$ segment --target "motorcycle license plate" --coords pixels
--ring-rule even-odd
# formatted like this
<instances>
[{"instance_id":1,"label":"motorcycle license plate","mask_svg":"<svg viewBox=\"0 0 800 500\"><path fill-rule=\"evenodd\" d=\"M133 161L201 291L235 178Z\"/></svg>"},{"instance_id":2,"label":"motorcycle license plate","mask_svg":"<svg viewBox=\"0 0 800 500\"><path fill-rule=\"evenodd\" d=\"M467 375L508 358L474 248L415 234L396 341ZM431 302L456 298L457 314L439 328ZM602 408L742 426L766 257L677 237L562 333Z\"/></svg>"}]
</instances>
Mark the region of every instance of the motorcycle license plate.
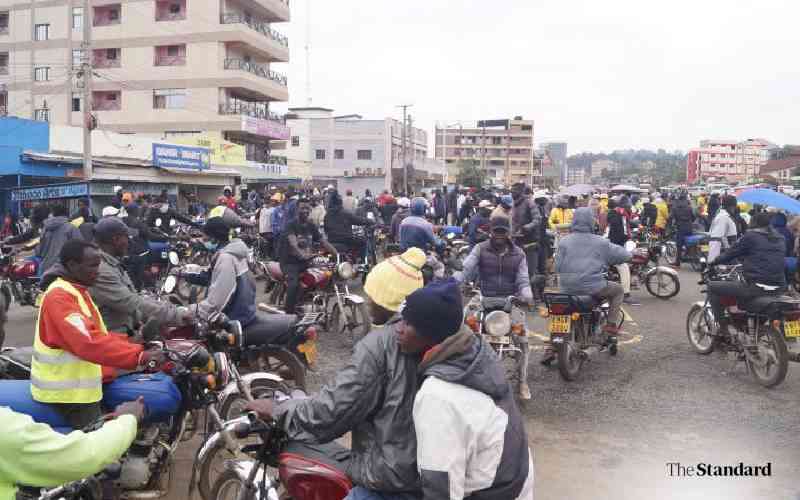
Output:
<instances>
[{"instance_id":1,"label":"motorcycle license plate","mask_svg":"<svg viewBox=\"0 0 800 500\"><path fill-rule=\"evenodd\" d=\"M548 319L548 331L551 333L560 333L564 334L569 333L570 329L570 316L566 315L557 315L555 316L550 316Z\"/></svg>"},{"instance_id":2,"label":"motorcycle license plate","mask_svg":"<svg viewBox=\"0 0 800 500\"><path fill-rule=\"evenodd\" d=\"M796 338L800 337L800 320L793 320L791 321L785 321L784 326L784 331L785 337L790 338Z\"/></svg>"},{"instance_id":3,"label":"motorcycle license plate","mask_svg":"<svg viewBox=\"0 0 800 500\"><path fill-rule=\"evenodd\" d=\"M708 252L709 250L709 245L705 244L707 245L702 245L700 246L700 250L703 252Z\"/></svg>"},{"instance_id":4,"label":"motorcycle license plate","mask_svg":"<svg viewBox=\"0 0 800 500\"><path fill-rule=\"evenodd\" d=\"M318 352L316 342L315 340L308 340L298 346L298 351L304 354L309 365L314 365L317 359Z\"/></svg>"}]
</instances>

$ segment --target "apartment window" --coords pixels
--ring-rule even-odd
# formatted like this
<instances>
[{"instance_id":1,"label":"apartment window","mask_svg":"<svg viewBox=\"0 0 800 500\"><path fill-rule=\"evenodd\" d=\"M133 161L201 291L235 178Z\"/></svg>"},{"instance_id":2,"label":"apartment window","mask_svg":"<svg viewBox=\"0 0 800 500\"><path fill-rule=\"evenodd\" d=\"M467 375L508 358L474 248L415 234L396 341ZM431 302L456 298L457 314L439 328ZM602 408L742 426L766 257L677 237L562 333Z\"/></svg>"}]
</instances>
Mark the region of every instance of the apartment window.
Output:
<instances>
[{"instance_id":1,"label":"apartment window","mask_svg":"<svg viewBox=\"0 0 800 500\"><path fill-rule=\"evenodd\" d=\"M121 4L113 4L111 5L106 5L94 7L93 26L105 26L119 24L121 23Z\"/></svg>"},{"instance_id":2,"label":"apartment window","mask_svg":"<svg viewBox=\"0 0 800 500\"><path fill-rule=\"evenodd\" d=\"M186 89L155 89L153 92L153 105L154 109L181 109L185 108L186 100Z\"/></svg>"},{"instance_id":3,"label":"apartment window","mask_svg":"<svg viewBox=\"0 0 800 500\"><path fill-rule=\"evenodd\" d=\"M9 72L9 56L8 52L0 52L0 75L7 75Z\"/></svg>"},{"instance_id":4,"label":"apartment window","mask_svg":"<svg viewBox=\"0 0 800 500\"><path fill-rule=\"evenodd\" d=\"M8 111L8 96L7 92L4 92L0 93L0 115L5 116L7 115Z\"/></svg>"},{"instance_id":5,"label":"apartment window","mask_svg":"<svg viewBox=\"0 0 800 500\"><path fill-rule=\"evenodd\" d=\"M495 145L501 145L502 143L502 138L500 137L493 137L492 140L492 144Z\"/></svg>"},{"instance_id":6,"label":"apartment window","mask_svg":"<svg viewBox=\"0 0 800 500\"><path fill-rule=\"evenodd\" d=\"M173 1L158 1L156 4L156 21L167 21L186 20L186 0L175 0Z\"/></svg>"},{"instance_id":7,"label":"apartment window","mask_svg":"<svg viewBox=\"0 0 800 500\"><path fill-rule=\"evenodd\" d=\"M291 143L292 147L299 147L300 145L300 137L298 136L292 136L291 139Z\"/></svg>"},{"instance_id":8,"label":"apartment window","mask_svg":"<svg viewBox=\"0 0 800 500\"><path fill-rule=\"evenodd\" d=\"M357 156L358 160L372 160L372 150L358 150L357 152Z\"/></svg>"},{"instance_id":9,"label":"apartment window","mask_svg":"<svg viewBox=\"0 0 800 500\"><path fill-rule=\"evenodd\" d=\"M92 100L92 108L99 111L114 111L121 110L121 91L98 91L93 93Z\"/></svg>"},{"instance_id":10,"label":"apartment window","mask_svg":"<svg viewBox=\"0 0 800 500\"><path fill-rule=\"evenodd\" d=\"M45 121L45 122L49 121L49 109L47 108L42 108L38 109L34 109L34 120L41 121Z\"/></svg>"},{"instance_id":11,"label":"apartment window","mask_svg":"<svg viewBox=\"0 0 800 500\"><path fill-rule=\"evenodd\" d=\"M334 152L334 159L336 159L340 160L344 159L344 150L342 149L335 149Z\"/></svg>"},{"instance_id":12,"label":"apartment window","mask_svg":"<svg viewBox=\"0 0 800 500\"><path fill-rule=\"evenodd\" d=\"M81 49L73 49L72 52L72 68L76 68L80 67L83 63L83 50Z\"/></svg>"},{"instance_id":13,"label":"apartment window","mask_svg":"<svg viewBox=\"0 0 800 500\"><path fill-rule=\"evenodd\" d=\"M82 30L83 26L83 7L76 7L72 9L72 29L77 31Z\"/></svg>"},{"instance_id":14,"label":"apartment window","mask_svg":"<svg viewBox=\"0 0 800 500\"><path fill-rule=\"evenodd\" d=\"M37 41L44 41L49 39L49 24L35 24L35 30L34 39Z\"/></svg>"},{"instance_id":15,"label":"apartment window","mask_svg":"<svg viewBox=\"0 0 800 500\"><path fill-rule=\"evenodd\" d=\"M77 112L81 111L81 106L82 98L80 94L74 93L72 94L71 103L71 108L73 112Z\"/></svg>"},{"instance_id":16,"label":"apartment window","mask_svg":"<svg viewBox=\"0 0 800 500\"><path fill-rule=\"evenodd\" d=\"M186 64L186 45L184 44L179 45L159 46L155 47L155 66L181 66Z\"/></svg>"},{"instance_id":17,"label":"apartment window","mask_svg":"<svg viewBox=\"0 0 800 500\"><path fill-rule=\"evenodd\" d=\"M521 128L521 130L526 131L530 131L532 130L532 126L530 125L522 125Z\"/></svg>"},{"instance_id":18,"label":"apartment window","mask_svg":"<svg viewBox=\"0 0 800 500\"><path fill-rule=\"evenodd\" d=\"M317 149L315 152L315 158L318 160L324 160L326 155L326 151L323 149Z\"/></svg>"},{"instance_id":19,"label":"apartment window","mask_svg":"<svg viewBox=\"0 0 800 500\"><path fill-rule=\"evenodd\" d=\"M4 11L0 13L0 34L9 34L9 11Z\"/></svg>"},{"instance_id":20,"label":"apartment window","mask_svg":"<svg viewBox=\"0 0 800 500\"><path fill-rule=\"evenodd\" d=\"M34 81L49 81L49 67L36 67L34 71Z\"/></svg>"}]
</instances>

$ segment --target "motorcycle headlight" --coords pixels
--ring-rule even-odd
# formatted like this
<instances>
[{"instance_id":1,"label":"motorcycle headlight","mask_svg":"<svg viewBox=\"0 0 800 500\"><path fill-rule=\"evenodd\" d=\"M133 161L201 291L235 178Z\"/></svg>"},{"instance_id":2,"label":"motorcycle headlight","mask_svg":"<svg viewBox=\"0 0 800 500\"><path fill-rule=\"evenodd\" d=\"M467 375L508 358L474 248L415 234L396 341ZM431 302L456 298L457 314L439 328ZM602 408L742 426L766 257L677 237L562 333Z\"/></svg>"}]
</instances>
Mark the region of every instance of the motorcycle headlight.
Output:
<instances>
[{"instance_id":1,"label":"motorcycle headlight","mask_svg":"<svg viewBox=\"0 0 800 500\"><path fill-rule=\"evenodd\" d=\"M354 267L351 263L347 262L342 262L337 266L337 271L340 277L346 280L350 280L356 277L356 271Z\"/></svg>"},{"instance_id":2,"label":"motorcycle headlight","mask_svg":"<svg viewBox=\"0 0 800 500\"><path fill-rule=\"evenodd\" d=\"M511 318L509 314L503 311L498 310L492 312L485 316L484 322L484 326L486 333L492 336L504 336L508 335L511 329Z\"/></svg>"}]
</instances>

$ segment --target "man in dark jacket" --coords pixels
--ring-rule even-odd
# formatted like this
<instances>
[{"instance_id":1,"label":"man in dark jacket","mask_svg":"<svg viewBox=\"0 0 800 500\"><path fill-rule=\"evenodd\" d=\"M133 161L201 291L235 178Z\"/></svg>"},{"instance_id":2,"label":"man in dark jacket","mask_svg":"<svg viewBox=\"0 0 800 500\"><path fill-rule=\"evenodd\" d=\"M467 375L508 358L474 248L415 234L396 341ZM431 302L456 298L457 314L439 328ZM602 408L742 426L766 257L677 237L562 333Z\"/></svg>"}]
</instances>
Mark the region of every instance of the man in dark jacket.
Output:
<instances>
[{"instance_id":1,"label":"man in dark jacket","mask_svg":"<svg viewBox=\"0 0 800 500\"><path fill-rule=\"evenodd\" d=\"M511 225L514 229L514 243L525 252L527 265L530 281L534 282L538 265L540 227L542 223L540 212L534 201L524 193L525 189L524 183L515 183L512 187L512 193L513 203L511 215Z\"/></svg>"},{"instance_id":2,"label":"man in dark jacket","mask_svg":"<svg viewBox=\"0 0 800 500\"><path fill-rule=\"evenodd\" d=\"M390 238L392 242L399 243L399 229L404 219L410 215L409 204L410 206L410 199L403 197L398 200L398 209L391 218L390 227Z\"/></svg>"},{"instance_id":3,"label":"man in dark jacket","mask_svg":"<svg viewBox=\"0 0 800 500\"><path fill-rule=\"evenodd\" d=\"M71 239L83 239L80 231L68 220L66 207L62 205L55 205L52 210L53 217L46 220L43 225L43 230L40 242L36 251L36 255L42 259L39 268L40 276L59 260L59 255L64 244Z\"/></svg>"},{"instance_id":4,"label":"man in dark jacket","mask_svg":"<svg viewBox=\"0 0 800 500\"><path fill-rule=\"evenodd\" d=\"M456 283L451 280L431 284L408 295L398 338L401 351L410 354L425 354L419 367L420 386L414 401L413 414L416 433L418 464L424 500L478 499L493 500L532 500L534 487L533 457L528 445L524 421L505 377L505 371L490 345L479 336L462 326L462 304L460 290Z\"/></svg>"},{"instance_id":5,"label":"man in dark jacket","mask_svg":"<svg viewBox=\"0 0 800 500\"><path fill-rule=\"evenodd\" d=\"M356 238L353 233L353 226L369 226L374 225L374 222L355 214L354 211L344 210L342 198L337 193L331 196L326 214L324 220L324 228L327 239L339 252L348 251L352 249L357 249L362 259L365 254L365 240L360 238Z\"/></svg>"},{"instance_id":6,"label":"man in dark jacket","mask_svg":"<svg viewBox=\"0 0 800 500\"><path fill-rule=\"evenodd\" d=\"M44 223L50 214L50 207L46 205L38 205L33 208L30 219L31 225L28 230L16 236L8 238L3 241L3 245L13 245L25 243L39 236L40 236Z\"/></svg>"},{"instance_id":7,"label":"man in dark jacket","mask_svg":"<svg viewBox=\"0 0 800 500\"><path fill-rule=\"evenodd\" d=\"M648 228L652 228L655 224L658 214L657 208L654 203L653 204L648 196L643 199L643 206L642 213L640 218L641 222L641 225Z\"/></svg>"},{"instance_id":8,"label":"man in dark jacket","mask_svg":"<svg viewBox=\"0 0 800 500\"><path fill-rule=\"evenodd\" d=\"M458 216L457 202L459 194L459 188L457 185L447 193L447 205L448 223L452 225L459 225L457 220Z\"/></svg>"},{"instance_id":9,"label":"man in dark jacket","mask_svg":"<svg viewBox=\"0 0 800 500\"><path fill-rule=\"evenodd\" d=\"M754 216L751 227L735 244L716 259L712 265L724 264L737 260L742 264L742 273L745 281L710 281L708 288L708 294L715 318L718 318L719 331L714 344L721 344L728 334L729 321L724 315L724 308L721 303L721 297L736 297L743 308L748 300L766 295L783 293L787 286L784 272L785 262L785 239L770 226L770 214L762 212Z\"/></svg>"},{"instance_id":10,"label":"man in dark jacket","mask_svg":"<svg viewBox=\"0 0 800 500\"><path fill-rule=\"evenodd\" d=\"M675 242L676 244L676 263L674 267L679 268L681 263L681 259L686 237L691 235L693 231L694 214L688 200L688 195L684 192L680 194L679 198L672 206L670 212L670 222L675 224L676 228Z\"/></svg>"}]
</instances>

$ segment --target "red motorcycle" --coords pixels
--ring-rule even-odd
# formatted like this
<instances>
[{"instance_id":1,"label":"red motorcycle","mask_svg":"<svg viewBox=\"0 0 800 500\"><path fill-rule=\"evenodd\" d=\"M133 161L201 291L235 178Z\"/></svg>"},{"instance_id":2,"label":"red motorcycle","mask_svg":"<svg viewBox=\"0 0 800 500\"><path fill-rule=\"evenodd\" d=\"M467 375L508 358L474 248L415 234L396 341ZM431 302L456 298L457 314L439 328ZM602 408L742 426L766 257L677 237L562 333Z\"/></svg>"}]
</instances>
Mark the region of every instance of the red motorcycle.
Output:
<instances>
[{"instance_id":1,"label":"red motorcycle","mask_svg":"<svg viewBox=\"0 0 800 500\"><path fill-rule=\"evenodd\" d=\"M331 257L321 256L312 259L311 264L300 276L300 284L302 301L298 308L300 314L316 313L320 314L326 331L347 334L353 343L357 342L369 331L370 321L366 303L362 297L350 292L348 282L356 278L361 270L347 258L342 258L341 253L335 262ZM268 299L271 305L280 308L285 303L286 281L278 261L266 263Z\"/></svg>"},{"instance_id":2,"label":"red motorcycle","mask_svg":"<svg viewBox=\"0 0 800 500\"><path fill-rule=\"evenodd\" d=\"M255 460L227 461L227 469L215 482L210 500L237 500L241 498L252 500L265 500L283 498L290 498L294 500L342 500L352 488L352 482L344 471L350 458L350 451L334 443L323 445L307 445L290 441L285 432L274 420L260 421L253 412L246 416L227 422L224 427L242 440L250 436L258 436L260 442L244 446L242 451L255 455ZM278 472L277 477L268 476L276 468Z\"/></svg>"},{"instance_id":3,"label":"red motorcycle","mask_svg":"<svg viewBox=\"0 0 800 500\"><path fill-rule=\"evenodd\" d=\"M33 256L25 258L15 258L17 252L9 246L2 246L0 250L0 291L5 301L6 311L13 301L26 306L38 306L37 301L41 293L39 286L40 277L38 272L41 258Z\"/></svg>"}]
</instances>

